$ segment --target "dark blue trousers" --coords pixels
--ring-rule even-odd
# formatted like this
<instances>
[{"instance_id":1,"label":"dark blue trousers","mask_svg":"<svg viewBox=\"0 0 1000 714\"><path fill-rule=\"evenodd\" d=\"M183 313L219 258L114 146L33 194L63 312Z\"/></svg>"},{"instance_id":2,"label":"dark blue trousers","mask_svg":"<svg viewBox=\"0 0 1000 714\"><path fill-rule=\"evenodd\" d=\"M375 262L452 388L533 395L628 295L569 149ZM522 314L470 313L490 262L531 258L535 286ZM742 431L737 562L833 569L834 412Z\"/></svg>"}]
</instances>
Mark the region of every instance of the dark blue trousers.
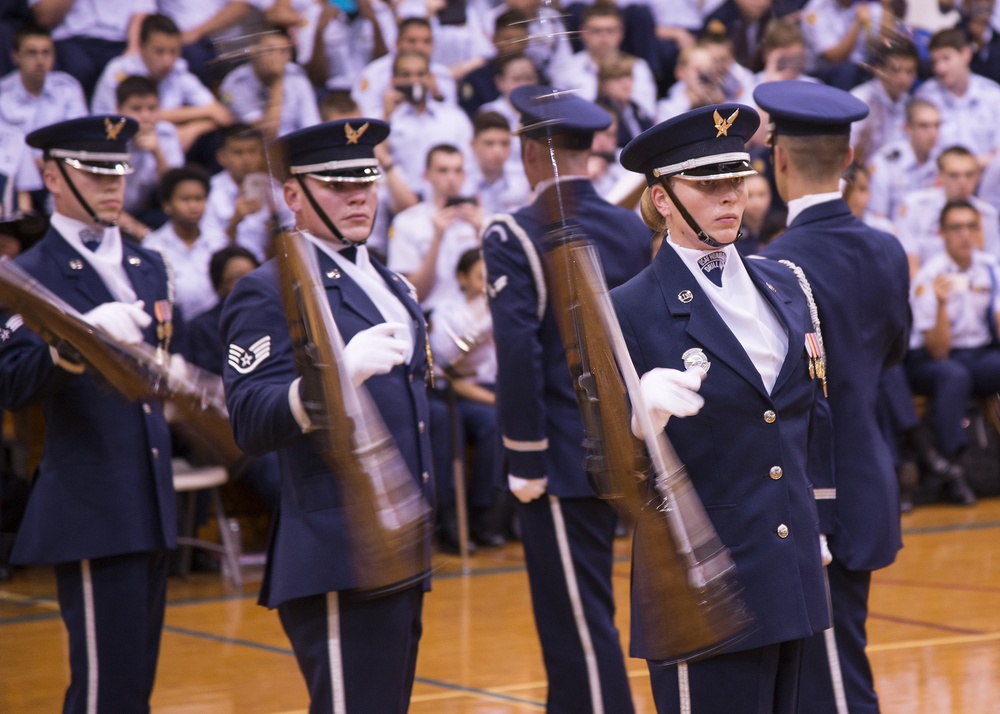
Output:
<instances>
[{"instance_id":1,"label":"dark blue trousers","mask_svg":"<svg viewBox=\"0 0 1000 714\"><path fill-rule=\"evenodd\" d=\"M107 64L116 57L124 53L126 46L126 42L117 42L85 37L73 37L54 42L56 53L56 69L66 72L78 80L82 86L86 97L89 102L102 72Z\"/></svg>"},{"instance_id":2,"label":"dark blue trousers","mask_svg":"<svg viewBox=\"0 0 1000 714\"><path fill-rule=\"evenodd\" d=\"M165 610L168 563L167 553L163 551L128 554L55 565L61 615L68 632L71 679L64 702L63 714L106 714L150 712L149 701L154 684Z\"/></svg>"},{"instance_id":3,"label":"dark blue trousers","mask_svg":"<svg viewBox=\"0 0 1000 714\"><path fill-rule=\"evenodd\" d=\"M802 656L802 640L795 640L743 651L722 654L684 665L663 666L648 662L654 701L658 714L672 714L681 712L682 687L690 701L692 714L795 714L798 701L798 685Z\"/></svg>"},{"instance_id":4,"label":"dark blue trousers","mask_svg":"<svg viewBox=\"0 0 1000 714\"><path fill-rule=\"evenodd\" d=\"M545 495L527 504L517 503L536 625L539 634L548 680L547 713L552 714L584 714L595 711L593 703L599 695L605 713L628 714L633 708L618 631L614 621L615 608L612 587L613 543L616 515L610 506L596 498L563 499Z\"/></svg>"},{"instance_id":5,"label":"dark blue trousers","mask_svg":"<svg viewBox=\"0 0 1000 714\"><path fill-rule=\"evenodd\" d=\"M870 666L865 650L867 642L866 624L871 576L871 571L852 571L847 569L835 558L827 568L831 595L834 632L846 700L851 714L878 714L879 708ZM805 639L798 713L803 714L833 714L837 712L832 683L830 661L824 633Z\"/></svg>"},{"instance_id":6,"label":"dark blue trousers","mask_svg":"<svg viewBox=\"0 0 1000 714\"><path fill-rule=\"evenodd\" d=\"M945 456L953 457L967 444L962 424L970 398L974 396L986 396L1000 391L1000 347L982 347L969 349L953 349L947 358L942 360L933 360L925 349L914 350L907 358L906 366L914 392L932 397L931 414L938 447Z\"/></svg>"},{"instance_id":7,"label":"dark blue trousers","mask_svg":"<svg viewBox=\"0 0 1000 714\"><path fill-rule=\"evenodd\" d=\"M361 598L351 592L331 593L290 600L278 606L278 613L308 687L310 698L310 714L341 714L358 712L403 713L407 711L414 678L419 640L422 632L421 617L423 597L422 584L387 596L372 598Z\"/></svg>"}]
</instances>

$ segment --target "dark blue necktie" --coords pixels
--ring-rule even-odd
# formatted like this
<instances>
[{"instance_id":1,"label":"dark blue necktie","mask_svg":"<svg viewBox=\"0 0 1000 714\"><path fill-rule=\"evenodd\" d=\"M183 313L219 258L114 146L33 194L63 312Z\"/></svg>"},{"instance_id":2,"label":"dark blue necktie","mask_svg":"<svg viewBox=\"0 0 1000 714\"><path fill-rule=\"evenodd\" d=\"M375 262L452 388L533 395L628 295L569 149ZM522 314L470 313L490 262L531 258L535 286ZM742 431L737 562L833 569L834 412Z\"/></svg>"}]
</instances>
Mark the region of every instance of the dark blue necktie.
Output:
<instances>
[{"instance_id":1,"label":"dark blue necktie","mask_svg":"<svg viewBox=\"0 0 1000 714\"><path fill-rule=\"evenodd\" d=\"M355 263L356 261L357 247L352 245L342 249L339 251L339 255L350 262Z\"/></svg>"},{"instance_id":2,"label":"dark blue necktie","mask_svg":"<svg viewBox=\"0 0 1000 714\"><path fill-rule=\"evenodd\" d=\"M727 256L725 252L721 251L713 251L698 259L698 264L700 268L713 283L722 288L723 272Z\"/></svg>"},{"instance_id":3,"label":"dark blue necktie","mask_svg":"<svg viewBox=\"0 0 1000 714\"><path fill-rule=\"evenodd\" d=\"M85 229L80 232L79 236L84 246L93 252L100 246L103 235L103 230L93 229Z\"/></svg>"}]
</instances>

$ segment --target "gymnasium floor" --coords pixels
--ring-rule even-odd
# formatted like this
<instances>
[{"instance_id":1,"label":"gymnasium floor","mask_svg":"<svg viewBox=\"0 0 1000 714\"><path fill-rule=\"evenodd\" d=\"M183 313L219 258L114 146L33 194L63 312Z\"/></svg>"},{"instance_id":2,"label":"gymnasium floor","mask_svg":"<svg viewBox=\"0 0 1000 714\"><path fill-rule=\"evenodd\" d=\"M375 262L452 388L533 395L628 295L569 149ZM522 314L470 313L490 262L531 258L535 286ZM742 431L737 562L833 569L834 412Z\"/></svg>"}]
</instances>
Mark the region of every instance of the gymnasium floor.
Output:
<instances>
[{"instance_id":1,"label":"gymnasium floor","mask_svg":"<svg viewBox=\"0 0 1000 714\"><path fill-rule=\"evenodd\" d=\"M1000 711L1000 500L988 500L970 508L931 505L903 518L905 547L897 563L874 577L869 628L870 652L884 714L995 714ZM482 549L472 560L472 574L462 576L457 557L435 556L439 572L425 604L424 630L411 711L420 714L541 712L544 708L544 674L530 609L526 576L518 544L494 550ZM243 593L232 591L217 574L196 574L185 583L172 578L157 683L152 702L155 714L304 714L307 704L306 691L275 613L255 605L259 572L250 571ZM0 584L0 714L48 714L59 709L68 674L65 658L65 635L55 607L55 584L49 571L41 568L16 571L14 580ZM618 541L615 574L619 629L627 634L629 565L627 540ZM653 712L644 663L629 659L628 664L637 712Z\"/></svg>"}]
</instances>

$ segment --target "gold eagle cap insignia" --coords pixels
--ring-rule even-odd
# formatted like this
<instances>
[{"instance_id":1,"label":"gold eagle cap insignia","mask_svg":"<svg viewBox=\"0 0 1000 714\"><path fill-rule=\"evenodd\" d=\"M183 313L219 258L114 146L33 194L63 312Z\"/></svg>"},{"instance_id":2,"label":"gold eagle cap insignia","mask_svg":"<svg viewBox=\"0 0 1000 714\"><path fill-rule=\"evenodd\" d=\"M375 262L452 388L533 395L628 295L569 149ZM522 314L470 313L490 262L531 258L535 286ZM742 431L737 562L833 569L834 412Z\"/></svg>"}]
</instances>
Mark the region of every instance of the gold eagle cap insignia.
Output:
<instances>
[{"instance_id":1,"label":"gold eagle cap insignia","mask_svg":"<svg viewBox=\"0 0 1000 714\"><path fill-rule=\"evenodd\" d=\"M350 123L345 123L344 130L345 128L345 135L347 139L347 144L357 144L360 138L369 127L369 122L365 122L359 129L355 130L351 127Z\"/></svg>"},{"instance_id":2,"label":"gold eagle cap insignia","mask_svg":"<svg viewBox=\"0 0 1000 714\"><path fill-rule=\"evenodd\" d=\"M728 131L731 127L739 113L739 109L736 109L728 119L723 119L717 110L715 110L713 118L715 123L714 126L718 131L716 138L723 136L728 136Z\"/></svg>"},{"instance_id":3,"label":"gold eagle cap insignia","mask_svg":"<svg viewBox=\"0 0 1000 714\"><path fill-rule=\"evenodd\" d=\"M111 122L110 118L105 117L104 122L106 133L106 138L108 141L112 141L116 140L119 134L120 134L126 123L127 119L123 116L117 124Z\"/></svg>"}]
</instances>

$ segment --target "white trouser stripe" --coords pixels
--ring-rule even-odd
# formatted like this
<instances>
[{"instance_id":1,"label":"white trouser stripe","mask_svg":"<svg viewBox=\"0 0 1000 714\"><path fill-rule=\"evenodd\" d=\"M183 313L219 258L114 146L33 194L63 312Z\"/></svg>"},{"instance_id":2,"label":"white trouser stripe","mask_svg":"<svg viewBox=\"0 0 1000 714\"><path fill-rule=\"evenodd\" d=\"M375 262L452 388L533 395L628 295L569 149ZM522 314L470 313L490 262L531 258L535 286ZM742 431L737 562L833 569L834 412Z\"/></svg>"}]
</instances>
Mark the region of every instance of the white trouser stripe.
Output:
<instances>
[{"instance_id":1,"label":"white trouser stripe","mask_svg":"<svg viewBox=\"0 0 1000 714\"><path fill-rule=\"evenodd\" d=\"M87 655L87 714L96 714L98 701L98 681L99 677L95 611L93 585L89 560L81 560L81 571L84 613L85 634Z\"/></svg>"},{"instance_id":2,"label":"white trouser stripe","mask_svg":"<svg viewBox=\"0 0 1000 714\"><path fill-rule=\"evenodd\" d=\"M838 651L833 624L832 600L827 569L824 565L823 572L830 620L831 626L824 631L824 636L837 714L848 714L849 710L847 703Z\"/></svg>"},{"instance_id":3,"label":"white trouser stripe","mask_svg":"<svg viewBox=\"0 0 1000 714\"><path fill-rule=\"evenodd\" d=\"M599 670L590 632L587 624L574 568L560 502L557 496L548 494L559 551L571 604L587 666L589 685L594 714L603 714L604 710Z\"/></svg>"},{"instance_id":4,"label":"white trouser stripe","mask_svg":"<svg viewBox=\"0 0 1000 714\"><path fill-rule=\"evenodd\" d=\"M682 661L677 666L679 693L680 714L691 714L692 710L689 675L688 667L687 663Z\"/></svg>"},{"instance_id":5,"label":"white trouser stripe","mask_svg":"<svg viewBox=\"0 0 1000 714\"><path fill-rule=\"evenodd\" d=\"M332 693L332 704L334 714L346 714L347 710L345 697L339 616L339 601L337 592L329 592L327 596L328 660L329 658Z\"/></svg>"}]
</instances>

